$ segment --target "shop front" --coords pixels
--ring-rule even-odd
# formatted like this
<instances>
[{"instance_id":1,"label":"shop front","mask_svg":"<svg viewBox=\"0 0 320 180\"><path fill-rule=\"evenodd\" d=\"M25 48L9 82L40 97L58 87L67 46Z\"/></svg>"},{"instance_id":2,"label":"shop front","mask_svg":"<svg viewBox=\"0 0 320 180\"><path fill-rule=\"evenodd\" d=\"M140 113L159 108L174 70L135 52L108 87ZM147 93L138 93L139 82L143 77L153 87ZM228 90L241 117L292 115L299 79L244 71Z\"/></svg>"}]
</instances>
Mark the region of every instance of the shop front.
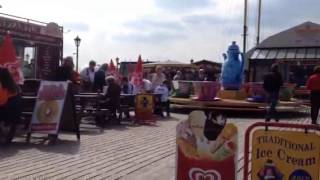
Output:
<instances>
[{"instance_id":1,"label":"shop front","mask_svg":"<svg viewBox=\"0 0 320 180\"><path fill-rule=\"evenodd\" d=\"M55 23L45 23L38 21L33 20L15 16L2 13L0 13L0 42L8 33L12 37L15 48L16 48L17 56L21 61L22 67L23 72L26 79L50 79L55 71L58 67L62 59L63 55L63 27L62 27Z\"/></svg>"},{"instance_id":2,"label":"shop front","mask_svg":"<svg viewBox=\"0 0 320 180\"><path fill-rule=\"evenodd\" d=\"M279 33L268 38L252 50L249 54L249 71L250 81L256 82L263 80L263 76L268 72L273 63L278 63L285 82L295 83L299 86L305 85L307 79L312 73L313 69L316 65L320 65L320 25L311 22L307 22L290 29Z\"/></svg>"}]
</instances>

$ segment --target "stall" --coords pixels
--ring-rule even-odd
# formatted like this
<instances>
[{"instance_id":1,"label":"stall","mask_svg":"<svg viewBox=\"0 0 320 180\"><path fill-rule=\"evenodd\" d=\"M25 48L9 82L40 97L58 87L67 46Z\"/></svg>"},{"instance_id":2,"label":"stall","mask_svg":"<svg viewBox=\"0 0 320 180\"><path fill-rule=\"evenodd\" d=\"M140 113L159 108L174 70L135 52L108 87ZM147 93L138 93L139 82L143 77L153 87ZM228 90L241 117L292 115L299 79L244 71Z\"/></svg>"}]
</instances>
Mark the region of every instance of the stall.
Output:
<instances>
[{"instance_id":1,"label":"stall","mask_svg":"<svg viewBox=\"0 0 320 180\"><path fill-rule=\"evenodd\" d=\"M63 27L57 24L52 22L46 23L17 16L0 13L0 40L2 41L5 36L9 33L13 40L16 49L17 55L20 59L23 66L22 70L26 79L30 78L43 79L50 79L53 74L58 67L61 60L63 56Z\"/></svg>"}]
</instances>

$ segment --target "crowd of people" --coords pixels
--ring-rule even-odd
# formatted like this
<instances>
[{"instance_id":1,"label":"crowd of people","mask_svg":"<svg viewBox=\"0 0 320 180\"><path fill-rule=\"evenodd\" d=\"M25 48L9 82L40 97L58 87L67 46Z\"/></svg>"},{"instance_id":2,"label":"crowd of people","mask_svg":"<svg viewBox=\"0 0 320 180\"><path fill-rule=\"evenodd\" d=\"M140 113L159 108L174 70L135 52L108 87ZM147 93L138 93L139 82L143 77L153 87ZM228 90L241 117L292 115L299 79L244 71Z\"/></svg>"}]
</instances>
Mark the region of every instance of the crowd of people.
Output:
<instances>
[{"instance_id":1,"label":"crowd of people","mask_svg":"<svg viewBox=\"0 0 320 180\"><path fill-rule=\"evenodd\" d=\"M154 72L143 72L143 83L142 87L137 87L131 82L130 77L122 76L116 72L109 69L108 64L101 64L97 69L97 64L93 60L89 62L88 67L85 68L79 73L74 70L74 65L72 57L66 57L63 61L61 67L59 67L53 78L54 80L61 81L70 80L75 86L78 92L90 92L103 93L106 97L113 98L117 98L122 94L132 94L134 95L140 93L152 93L161 94L161 100L166 109L169 116L169 102L168 98L172 91L172 80L183 80L206 81L212 81L216 80L215 75L206 71L203 69L201 69L197 72L179 70L173 71L174 70L169 71L159 66L155 68ZM112 87L109 83L113 83Z\"/></svg>"},{"instance_id":2,"label":"crowd of people","mask_svg":"<svg viewBox=\"0 0 320 180\"><path fill-rule=\"evenodd\" d=\"M84 68L80 73L74 70L74 65L72 57L65 57L61 65L53 75L52 80L59 81L70 81L74 86L75 91L80 92L90 92L101 93L104 98L103 105L110 110L112 114L116 115L117 109L120 102L120 98L121 94L130 94L135 95L139 93L153 93L161 95L161 104L166 111L168 116L170 116L169 97L172 91L172 80L187 80L188 78L199 81L212 81L216 80L215 76L208 74L205 70L201 69L196 74L191 75L178 70L174 73L164 71L162 67L156 67L155 72L153 73L143 73L142 86L138 87L130 81L129 77L122 76L113 71L109 70L108 64L102 64L98 69L95 61L90 61L88 67ZM22 108L21 99L21 88L15 82L7 69L3 68L0 68L0 116L2 117L0 123L0 133L9 132L6 128L9 124L19 120ZM276 111L276 107L279 97L279 92L280 88L283 84L282 78L277 65L276 64L271 67L271 72L264 77L264 89L268 94L270 106L265 120L269 122L272 117L277 121L279 120ZM313 75L310 76L306 84L307 87L310 91L311 113L312 123L317 125L317 120L320 107L320 66L315 67ZM164 116L162 110L157 113L162 116Z\"/></svg>"},{"instance_id":3,"label":"crowd of people","mask_svg":"<svg viewBox=\"0 0 320 180\"><path fill-rule=\"evenodd\" d=\"M88 67L84 69L78 74L73 69L74 67L73 62L71 57L66 57L61 68L63 72L58 72L58 77L62 75L65 80L67 79L79 85L81 90L89 91L102 92L104 93L106 97L113 98L118 98L121 93L126 94L135 94L143 92L161 94L161 100L164 107L166 107L167 113L169 116L169 102L168 98L172 91L172 82L170 81L177 80L208 81L216 81L217 79L215 74L200 68L197 72L189 70L172 70L164 69L161 67L156 67L153 73L144 72L143 77L143 84L142 88L138 88L133 85L127 77L121 77L108 71L108 64L102 64L98 70L96 70L96 62L90 61ZM267 112L266 117L266 121L270 121L271 117L277 121L279 120L276 111L276 107L279 97L280 86L283 86L283 81L277 64L274 64L271 68L271 72L264 77L264 88L268 95L268 99L270 107ZM320 106L319 93L320 95L320 81L319 76L320 66L315 67L313 75L310 76L306 84L307 88L311 91L311 109L312 123L315 124L317 119ZM104 87L113 82L113 85L109 87L115 90L106 91ZM107 82L106 79L110 79Z\"/></svg>"}]
</instances>

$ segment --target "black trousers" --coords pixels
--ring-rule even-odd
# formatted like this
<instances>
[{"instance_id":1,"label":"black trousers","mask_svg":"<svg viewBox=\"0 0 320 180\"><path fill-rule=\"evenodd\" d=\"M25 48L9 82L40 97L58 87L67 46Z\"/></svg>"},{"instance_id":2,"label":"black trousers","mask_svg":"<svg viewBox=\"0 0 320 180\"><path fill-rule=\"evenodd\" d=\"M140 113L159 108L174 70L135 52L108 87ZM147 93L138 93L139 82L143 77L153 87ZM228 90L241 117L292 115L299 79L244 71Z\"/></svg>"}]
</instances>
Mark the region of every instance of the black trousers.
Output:
<instances>
[{"instance_id":1,"label":"black trousers","mask_svg":"<svg viewBox=\"0 0 320 180\"><path fill-rule=\"evenodd\" d=\"M311 103L311 114L312 124L317 124L317 120L319 112L320 106L320 91L311 91L310 101Z\"/></svg>"},{"instance_id":2,"label":"black trousers","mask_svg":"<svg viewBox=\"0 0 320 180\"><path fill-rule=\"evenodd\" d=\"M169 100L165 102L161 102L161 105L160 106L155 108L155 112L154 113L163 117L164 116L163 113L163 108L165 109L167 116L170 116L170 102Z\"/></svg>"},{"instance_id":3,"label":"black trousers","mask_svg":"<svg viewBox=\"0 0 320 180\"><path fill-rule=\"evenodd\" d=\"M16 124L20 120L22 109L22 103L21 96L17 95L18 96L14 96L8 99L7 103L4 105L0 106L0 121L4 121L6 125L12 124Z\"/></svg>"}]
</instances>

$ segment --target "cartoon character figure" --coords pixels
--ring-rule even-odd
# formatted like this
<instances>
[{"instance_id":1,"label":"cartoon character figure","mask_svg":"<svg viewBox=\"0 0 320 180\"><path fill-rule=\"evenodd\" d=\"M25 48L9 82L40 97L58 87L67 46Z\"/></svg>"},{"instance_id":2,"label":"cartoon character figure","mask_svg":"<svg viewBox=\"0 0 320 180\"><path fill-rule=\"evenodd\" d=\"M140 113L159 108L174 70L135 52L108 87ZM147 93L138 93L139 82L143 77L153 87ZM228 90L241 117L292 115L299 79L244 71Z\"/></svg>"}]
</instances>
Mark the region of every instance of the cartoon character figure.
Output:
<instances>
[{"instance_id":1,"label":"cartoon character figure","mask_svg":"<svg viewBox=\"0 0 320 180\"><path fill-rule=\"evenodd\" d=\"M243 79L244 63L244 59L243 55L240 51L238 46L235 41L231 43L233 44L229 46L227 53L229 55L223 54L223 56L225 61L224 61L222 69L222 76L221 74L223 88L226 90L239 90L241 86ZM242 58L241 62L239 56L240 54Z\"/></svg>"},{"instance_id":2,"label":"cartoon character figure","mask_svg":"<svg viewBox=\"0 0 320 180\"><path fill-rule=\"evenodd\" d=\"M146 97L143 97L143 99L141 103L142 103L142 107L145 108L147 108L149 103Z\"/></svg>"},{"instance_id":3,"label":"cartoon character figure","mask_svg":"<svg viewBox=\"0 0 320 180\"><path fill-rule=\"evenodd\" d=\"M269 159L265 164L263 168L258 172L258 176L260 180L283 180L283 176L284 176L279 170L276 166L273 161Z\"/></svg>"}]
</instances>

